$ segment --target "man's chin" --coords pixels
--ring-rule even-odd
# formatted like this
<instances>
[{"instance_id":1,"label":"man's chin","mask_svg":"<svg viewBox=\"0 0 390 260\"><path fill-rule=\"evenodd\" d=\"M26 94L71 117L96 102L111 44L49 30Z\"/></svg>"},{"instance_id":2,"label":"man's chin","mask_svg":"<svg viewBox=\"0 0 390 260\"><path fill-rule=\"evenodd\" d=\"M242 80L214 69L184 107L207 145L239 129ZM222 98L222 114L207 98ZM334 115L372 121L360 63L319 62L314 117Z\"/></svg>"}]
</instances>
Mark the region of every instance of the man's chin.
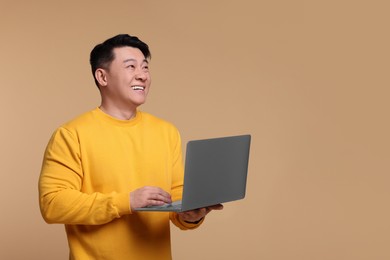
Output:
<instances>
[{"instance_id":1,"label":"man's chin","mask_svg":"<svg viewBox=\"0 0 390 260\"><path fill-rule=\"evenodd\" d=\"M136 106L137 106L137 107L142 105L145 104L146 100L146 99L142 100L139 100L131 102Z\"/></svg>"}]
</instances>

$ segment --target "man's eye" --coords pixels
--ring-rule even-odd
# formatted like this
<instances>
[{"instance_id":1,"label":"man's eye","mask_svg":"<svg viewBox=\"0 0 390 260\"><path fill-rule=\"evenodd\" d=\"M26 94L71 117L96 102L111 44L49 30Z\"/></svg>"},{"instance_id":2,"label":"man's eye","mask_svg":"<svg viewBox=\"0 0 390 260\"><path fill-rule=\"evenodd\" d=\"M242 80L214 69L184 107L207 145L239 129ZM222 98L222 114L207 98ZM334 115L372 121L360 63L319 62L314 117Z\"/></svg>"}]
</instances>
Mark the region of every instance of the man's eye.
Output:
<instances>
[{"instance_id":1,"label":"man's eye","mask_svg":"<svg viewBox=\"0 0 390 260\"><path fill-rule=\"evenodd\" d=\"M134 69L135 67L135 65L128 65L127 68L131 68Z\"/></svg>"}]
</instances>

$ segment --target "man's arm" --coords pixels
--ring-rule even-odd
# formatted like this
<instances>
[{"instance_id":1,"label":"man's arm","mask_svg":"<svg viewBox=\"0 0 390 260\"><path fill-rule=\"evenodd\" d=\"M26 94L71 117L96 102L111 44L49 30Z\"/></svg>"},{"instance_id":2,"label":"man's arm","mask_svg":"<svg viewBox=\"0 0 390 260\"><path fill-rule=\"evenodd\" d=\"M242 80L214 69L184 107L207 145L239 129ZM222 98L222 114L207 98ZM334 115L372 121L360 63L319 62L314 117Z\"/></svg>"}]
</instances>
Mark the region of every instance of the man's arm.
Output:
<instances>
[{"instance_id":1,"label":"man's arm","mask_svg":"<svg viewBox=\"0 0 390 260\"><path fill-rule=\"evenodd\" d=\"M188 223L195 224L196 224L203 220L205 216L213 210L221 210L223 209L223 205L222 204L218 204L216 205L189 211L178 213L180 219Z\"/></svg>"},{"instance_id":2,"label":"man's arm","mask_svg":"<svg viewBox=\"0 0 390 260\"><path fill-rule=\"evenodd\" d=\"M51 223L76 224L86 224L91 225L107 223L125 214L130 214L129 197L129 193L120 193L112 192L108 194L96 193L88 194L81 192L83 177L83 173L81 164L79 143L76 137L66 129L60 127L53 135L46 149L39 181L39 201L42 215L46 222Z\"/></svg>"}]
</instances>

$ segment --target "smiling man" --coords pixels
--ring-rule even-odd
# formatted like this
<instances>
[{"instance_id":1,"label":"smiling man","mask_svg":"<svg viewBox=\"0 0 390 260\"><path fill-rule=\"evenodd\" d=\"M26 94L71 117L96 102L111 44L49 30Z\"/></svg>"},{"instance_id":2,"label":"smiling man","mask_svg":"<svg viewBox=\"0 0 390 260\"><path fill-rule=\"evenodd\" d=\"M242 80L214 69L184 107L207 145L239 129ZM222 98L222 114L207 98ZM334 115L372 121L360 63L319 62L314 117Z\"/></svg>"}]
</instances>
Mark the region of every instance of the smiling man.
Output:
<instances>
[{"instance_id":1,"label":"smiling man","mask_svg":"<svg viewBox=\"0 0 390 260\"><path fill-rule=\"evenodd\" d=\"M39 199L42 215L46 222L65 224L70 251L70 259L171 259L170 232L170 222L183 230L197 228L211 210L223 208L217 206L181 213L134 212L135 208L153 205L162 205L181 198L183 181L183 167L180 135L177 129L170 123L138 109L146 100L151 84L149 68L150 53L147 45L136 37L124 34L115 36L96 46L91 52L90 59L93 76L101 95L101 105L91 111L85 113L58 128L52 136L45 151L39 183Z\"/></svg>"}]
</instances>

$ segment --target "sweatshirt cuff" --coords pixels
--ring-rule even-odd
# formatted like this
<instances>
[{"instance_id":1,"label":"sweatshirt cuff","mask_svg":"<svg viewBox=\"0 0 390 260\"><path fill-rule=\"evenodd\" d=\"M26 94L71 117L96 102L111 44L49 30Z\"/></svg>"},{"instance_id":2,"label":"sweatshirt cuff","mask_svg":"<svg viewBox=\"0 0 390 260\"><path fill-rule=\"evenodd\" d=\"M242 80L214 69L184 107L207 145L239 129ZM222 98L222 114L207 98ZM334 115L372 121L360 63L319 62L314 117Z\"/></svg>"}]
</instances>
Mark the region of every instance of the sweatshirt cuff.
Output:
<instances>
[{"instance_id":1,"label":"sweatshirt cuff","mask_svg":"<svg viewBox=\"0 0 390 260\"><path fill-rule=\"evenodd\" d=\"M120 193L115 195L114 194L114 199L113 204L114 202L114 207L116 208L119 215L120 216L124 215L129 214L131 213L130 200L129 194L127 193Z\"/></svg>"},{"instance_id":2,"label":"sweatshirt cuff","mask_svg":"<svg viewBox=\"0 0 390 260\"><path fill-rule=\"evenodd\" d=\"M178 216L180 215L174 212L171 212L171 218L175 219L177 224L176 224L180 229L185 230L189 230L198 228L204 221L205 218L203 218L197 222L195 223L193 223L187 222L183 220Z\"/></svg>"}]
</instances>

